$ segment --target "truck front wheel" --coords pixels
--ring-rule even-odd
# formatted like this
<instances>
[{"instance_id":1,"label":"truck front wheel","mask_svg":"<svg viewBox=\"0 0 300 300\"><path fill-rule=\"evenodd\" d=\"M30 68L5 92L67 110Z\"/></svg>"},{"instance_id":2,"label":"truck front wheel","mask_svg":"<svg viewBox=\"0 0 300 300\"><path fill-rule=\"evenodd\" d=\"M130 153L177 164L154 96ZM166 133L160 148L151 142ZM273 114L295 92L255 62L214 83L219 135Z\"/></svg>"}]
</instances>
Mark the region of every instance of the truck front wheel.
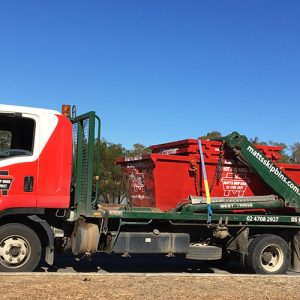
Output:
<instances>
[{"instance_id":1,"label":"truck front wheel","mask_svg":"<svg viewBox=\"0 0 300 300\"><path fill-rule=\"evenodd\" d=\"M246 260L246 264L251 270L257 274L283 274L287 271L290 261L290 253L288 245L286 241L280 237L276 235L270 234L267 234L258 236L251 241L248 248L248 254L245 258Z\"/></svg>"},{"instance_id":2,"label":"truck front wheel","mask_svg":"<svg viewBox=\"0 0 300 300\"><path fill-rule=\"evenodd\" d=\"M29 272L34 270L37 266L40 260L41 256L41 243L36 233L30 228L22 224L14 223L9 223L11 224L6 224L0 227L0 271L5 272Z\"/></svg>"}]
</instances>

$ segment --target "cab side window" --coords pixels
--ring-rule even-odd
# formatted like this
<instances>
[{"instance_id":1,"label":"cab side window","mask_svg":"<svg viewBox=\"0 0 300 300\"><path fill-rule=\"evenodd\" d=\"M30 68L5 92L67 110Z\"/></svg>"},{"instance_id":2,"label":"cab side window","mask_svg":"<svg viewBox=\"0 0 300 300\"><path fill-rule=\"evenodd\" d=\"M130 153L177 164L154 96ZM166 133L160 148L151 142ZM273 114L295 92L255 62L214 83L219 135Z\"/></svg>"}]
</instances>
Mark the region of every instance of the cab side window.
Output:
<instances>
[{"instance_id":1,"label":"cab side window","mask_svg":"<svg viewBox=\"0 0 300 300\"><path fill-rule=\"evenodd\" d=\"M13 156L32 155L33 151L34 143L34 139L35 123L33 119L13 116L0 116L0 159L1 159Z\"/></svg>"},{"instance_id":2,"label":"cab side window","mask_svg":"<svg viewBox=\"0 0 300 300\"><path fill-rule=\"evenodd\" d=\"M11 145L12 133L9 131L0 130L0 150L10 149Z\"/></svg>"}]
</instances>

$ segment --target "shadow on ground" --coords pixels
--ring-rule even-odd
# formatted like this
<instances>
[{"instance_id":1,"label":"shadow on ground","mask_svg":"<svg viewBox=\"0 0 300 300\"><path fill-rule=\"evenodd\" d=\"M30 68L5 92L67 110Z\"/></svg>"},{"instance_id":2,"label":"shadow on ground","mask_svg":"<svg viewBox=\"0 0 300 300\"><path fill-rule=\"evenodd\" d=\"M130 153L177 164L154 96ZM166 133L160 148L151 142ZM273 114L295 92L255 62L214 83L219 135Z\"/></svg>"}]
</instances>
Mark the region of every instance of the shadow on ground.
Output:
<instances>
[{"instance_id":1,"label":"shadow on ground","mask_svg":"<svg viewBox=\"0 0 300 300\"><path fill-rule=\"evenodd\" d=\"M119 255L97 254L90 258L85 258L78 260L68 254L67 256L56 254L54 265L50 267L42 266L39 271L43 272L111 272L128 273L132 272L137 273L229 273L243 273L237 262L231 262L230 264L226 264L223 262L204 262L192 260L187 260L183 257L171 257L171 258L161 255L133 255L130 257L123 257Z\"/></svg>"}]
</instances>

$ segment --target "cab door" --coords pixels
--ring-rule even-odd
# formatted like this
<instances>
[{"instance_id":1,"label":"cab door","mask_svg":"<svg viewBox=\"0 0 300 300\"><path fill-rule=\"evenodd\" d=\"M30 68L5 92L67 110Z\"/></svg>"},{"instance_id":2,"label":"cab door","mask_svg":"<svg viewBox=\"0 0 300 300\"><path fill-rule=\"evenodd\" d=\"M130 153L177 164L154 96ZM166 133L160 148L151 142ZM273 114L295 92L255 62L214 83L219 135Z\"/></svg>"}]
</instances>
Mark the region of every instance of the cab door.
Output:
<instances>
[{"instance_id":1,"label":"cab door","mask_svg":"<svg viewBox=\"0 0 300 300\"><path fill-rule=\"evenodd\" d=\"M35 115L31 115L16 113L1 113L0 116L0 211L11 208L36 207L36 192L37 182L38 156L36 153L38 146L38 139L35 131L37 126L38 119Z\"/></svg>"}]
</instances>

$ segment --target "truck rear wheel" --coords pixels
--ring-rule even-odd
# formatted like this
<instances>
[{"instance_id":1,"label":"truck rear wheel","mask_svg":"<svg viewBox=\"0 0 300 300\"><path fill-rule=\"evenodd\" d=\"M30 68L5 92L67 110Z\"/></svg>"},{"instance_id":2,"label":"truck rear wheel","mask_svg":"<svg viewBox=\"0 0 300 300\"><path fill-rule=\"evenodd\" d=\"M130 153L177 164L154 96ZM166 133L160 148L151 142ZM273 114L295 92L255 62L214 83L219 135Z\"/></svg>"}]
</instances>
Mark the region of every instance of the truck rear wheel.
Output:
<instances>
[{"instance_id":1,"label":"truck rear wheel","mask_svg":"<svg viewBox=\"0 0 300 300\"><path fill-rule=\"evenodd\" d=\"M246 265L254 272L257 274L283 274L287 271L290 261L290 253L288 245L286 241L280 237L276 235L270 234L261 235L253 239L248 248L248 255L246 255L245 260Z\"/></svg>"},{"instance_id":2,"label":"truck rear wheel","mask_svg":"<svg viewBox=\"0 0 300 300\"><path fill-rule=\"evenodd\" d=\"M41 243L36 233L30 228L22 224L14 223L10 223L12 224L7 224L0 227L0 271L5 272L29 272L34 270L37 266L40 260L41 256Z\"/></svg>"}]
</instances>

